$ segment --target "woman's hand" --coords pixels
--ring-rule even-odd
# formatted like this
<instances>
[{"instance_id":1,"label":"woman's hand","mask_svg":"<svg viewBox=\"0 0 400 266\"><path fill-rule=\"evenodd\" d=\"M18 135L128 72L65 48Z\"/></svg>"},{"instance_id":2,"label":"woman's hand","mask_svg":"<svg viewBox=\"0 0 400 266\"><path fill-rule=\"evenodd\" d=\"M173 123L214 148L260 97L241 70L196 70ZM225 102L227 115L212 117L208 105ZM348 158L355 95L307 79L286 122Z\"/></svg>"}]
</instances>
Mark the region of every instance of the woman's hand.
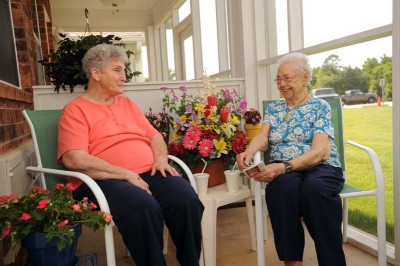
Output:
<instances>
[{"instance_id":1,"label":"woman's hand","mask_svg":"<svg viewBox=\"0 0 400 266\"><path fill-rule=\"evenodd\" d=\"M278 176L285 173L285 165L282 163L273 163L266 165L266 170L263 171L253 176L253 177L256 181L265 182L270 182L272 181Z\"/></svg>"},{"instance_id":2,"label":"woman's hand","mask_svg":"<svg viewBox=\"0 0 400 266\"><path fill-rule=\"evenodd\" d=\"M155 176L154 175L158 170L165 178L166 176L166 172L173 176L179 176L179 174L175 168L171 166L168 162L168 158L165 156L166 157L162 159L158 158L156 159L154 164L152 168L151 176Z\"/></svg>"},{"instance_id":3,"label":"woman's hand","mask_svg":"<svg viewBox=\"0 0 400 266\"><path fill-rule=\"evenodd\" d=\"M151 191L149 190L149 186L137 173L131 172L131 174L129 178L127 179L126 180L130 183L136 186L141 188L146 191L149 195L152 195Z\"/></svg>"},{"instance_id":4,"label":"woman's hand","mask_svg":"<svg viewBox=\"0 0 400 266\"><path fill-rule=\"evenodd\" d=\"M238 154L236 158L237 164L240 170L242 170L250 165L251 160L253 159L254 154L251 153L246 150L247 151L241 152L243 153Z\"/></svg>"}]
</instances>

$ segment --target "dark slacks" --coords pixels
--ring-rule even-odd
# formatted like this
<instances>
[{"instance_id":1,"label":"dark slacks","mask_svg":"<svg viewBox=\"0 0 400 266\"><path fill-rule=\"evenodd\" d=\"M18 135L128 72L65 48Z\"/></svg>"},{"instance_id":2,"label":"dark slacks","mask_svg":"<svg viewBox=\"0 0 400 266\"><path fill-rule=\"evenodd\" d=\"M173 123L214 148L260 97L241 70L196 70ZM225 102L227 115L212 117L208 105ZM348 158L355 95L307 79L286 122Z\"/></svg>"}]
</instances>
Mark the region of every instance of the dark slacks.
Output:
<instances>
[{"instance_id":1,"label":"dark slacks","mask_svg":"<svg viewBox=\"0 0 400 266\"><path fill-rule=\"evenodd\" d=\"M137 266L162 266L166 264L163 252L163 231L164 221L168 228L172 239L177 249L177 259L181 265L190 266L198 265L201 249L201 220L204 207L189 182L181 177L169 176L163 177L158 171L155 176L150 176L150 171L139 175L149 184L152 195L150 195L144 190L125 181L115 180L108 180L96 181L105 195L109 204L111 213L125 244L129 250ZM88 197L90 201L97 203L94 197L87 185L83 184L74 191L74 197L78 199L84 197Z\"/></svg>"},{"instance_id":2,"label":"dark slacks","mask_svg":"<svg viewBox=\"0 0 400 266\"><path fill-rule=\"evenodd\" d=\"M344 183L343 175L341 169L325 164L321 164L305 171L292 172L278 176L275 180L269 183L266 189L266 200L274 235L275 246L280 260L285 261L302 261L304 249L304 232L301 221L301 216L311 236L314 241L319 265L324 266L339 266L346 265L345 257L342 246L342 233L341 229L342 217L342 208L340 196L338 194L342 188Z\"/></svg>"}]
</instances>

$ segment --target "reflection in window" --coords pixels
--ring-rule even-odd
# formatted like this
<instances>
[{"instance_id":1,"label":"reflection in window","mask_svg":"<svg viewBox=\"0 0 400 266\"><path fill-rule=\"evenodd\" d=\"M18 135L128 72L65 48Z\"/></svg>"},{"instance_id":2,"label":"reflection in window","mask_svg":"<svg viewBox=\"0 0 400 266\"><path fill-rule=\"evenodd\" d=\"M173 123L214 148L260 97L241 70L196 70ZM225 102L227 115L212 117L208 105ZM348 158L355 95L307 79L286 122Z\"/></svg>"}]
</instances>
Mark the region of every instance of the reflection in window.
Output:
<instances>
[{"instance_id":1,"label":"reflection in window","mask_svg":"<svg viewBox=\"0 0 400 266\"><path fill-rule=\"evenodd\" d=\"M178 10L178 14L179 22L183 21L191 12L190 0L186 0L185 3L184 3L180 6Z\"/></svg>"},{"instance_id":2,"label":"reflection in window","mask_svg":"<svg viewBox=\"0 0 400 266\"><path fill-rule=\"evenodd\" d=\"M185 64L184 71L184 75L185 73L184 79L189 80L191 80L195 78L194 71L194 67L193 48L193 40L192 36L191 36L184 40L184 66Z\"/></svg>"},{"instance_id":3,"label":"reflection in window","mask_svg":"<svg viewBox=\"0 0 400 266\"><path fill-rule=\"evenodd\" d=\"M392 1L372 0L367 2L342 0L331 1L309 0L303 0L303 9L304 41L305 47L314 45L360 32L392 23ZM287 2L285 1L276 1L279 2Z\"/></svg>"},{"instance_id":4,"label":"reflection in window","mask_svg":"<svg viewBox=\"0 0 400 266\"><path fill-rule=\"evenodd\" d=\"M219 56L218 51L217 33L216 14L216 9L215 0L203 0L199 2L200 4L200 16L201 30L202 48L202 52L203 66L204 70L207 75L211 75L219 72L218 57Z\"/></svg>"}]
</instances>

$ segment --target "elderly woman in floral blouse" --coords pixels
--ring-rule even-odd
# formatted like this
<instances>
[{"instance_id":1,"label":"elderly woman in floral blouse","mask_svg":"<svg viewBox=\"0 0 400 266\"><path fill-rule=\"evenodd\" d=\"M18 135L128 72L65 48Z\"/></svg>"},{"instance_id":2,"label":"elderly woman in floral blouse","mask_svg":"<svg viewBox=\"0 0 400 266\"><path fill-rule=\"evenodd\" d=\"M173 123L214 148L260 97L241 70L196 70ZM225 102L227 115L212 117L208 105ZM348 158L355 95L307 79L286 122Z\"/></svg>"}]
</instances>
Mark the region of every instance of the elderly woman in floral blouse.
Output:
<instances>
[{"instance_id":1,"label":"elderly woman in floral blouse","mask_svg":"<svg viewBox=\"0 0 400 266\"><path fill-rule=\"evenodd\" d=\"M334 130L330 120L331 112L329 104L325 101L318 98L311 98L307 91L307 85L311 76L311 71L308 59L304 54L294 53L282 57L278 63L278 72L275 80L283 99L276 101L268 106L261 132L251 142L247 149L237 157L238 164L241 169L250 162L256 152L269 149L271 152L270 161L265 170L255 175L254 179L268 183L266 190L266 199L274 236L275 245L279 258L287 265L302 265L304 246L304 233L301 220L302 217L309 232L314 241L319 265L326 265L339 266L346 265L342 244L341 221L342 208L339 193L343 186L344 180L342 171L334 141Z\"/></svg>"}]
</instances>

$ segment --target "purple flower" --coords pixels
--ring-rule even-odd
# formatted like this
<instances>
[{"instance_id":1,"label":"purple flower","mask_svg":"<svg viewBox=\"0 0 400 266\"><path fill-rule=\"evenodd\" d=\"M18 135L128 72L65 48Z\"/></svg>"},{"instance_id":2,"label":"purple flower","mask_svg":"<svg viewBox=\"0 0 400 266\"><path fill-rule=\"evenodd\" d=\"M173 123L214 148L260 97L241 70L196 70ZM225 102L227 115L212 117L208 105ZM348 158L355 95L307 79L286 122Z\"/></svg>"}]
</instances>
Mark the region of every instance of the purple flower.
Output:
<instances>
[{"instance_id":1,"label":"purple flower","mask_svg":"<svg viewBox=\"0 0 400 266\"><path fill-rule=\"evenodd\" d=\"M240 106L239 106L241 110L246 110L247 108L247 102L243 100L243 101L240 102Z\"/></svg>"},{"instance_id":2,"label":"purple flower","mask_svg":"<svg viewBox=\"0 0 400 266\"><path fill-rule=\"evenodd\" d=\"M168 90L168 87L164 86L160 88L160 89L164 91Z\"/></svg>"},{"instance_id":3,"label":"purple flower","mask_svg":"<svg viewBox=\"0 0 400 266\"><path fill-rule=\"evenodd\" d=\"M186 87L183 85L178 88L182 91L186 91Z\"/></svg>"}]
</instances>

